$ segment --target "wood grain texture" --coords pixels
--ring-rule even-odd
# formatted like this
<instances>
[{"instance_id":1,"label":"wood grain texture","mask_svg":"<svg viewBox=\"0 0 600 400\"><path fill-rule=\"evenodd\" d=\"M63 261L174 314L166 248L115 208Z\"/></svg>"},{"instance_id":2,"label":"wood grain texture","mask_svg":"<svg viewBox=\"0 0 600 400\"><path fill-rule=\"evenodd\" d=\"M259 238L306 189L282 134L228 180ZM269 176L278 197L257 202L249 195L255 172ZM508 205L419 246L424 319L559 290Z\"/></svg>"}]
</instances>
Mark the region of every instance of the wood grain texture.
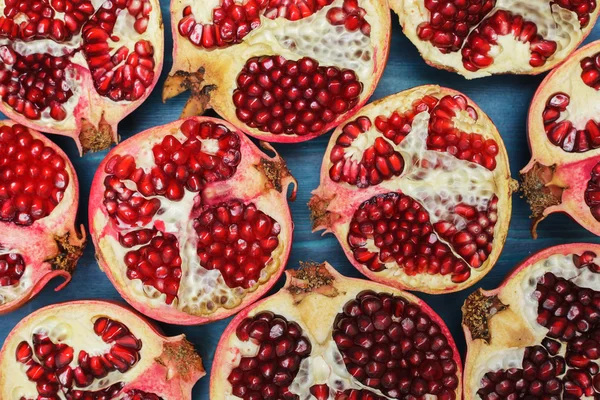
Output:
<instances>
[{"instance_id":1,"label":"wood grain texture","mask_svg":"<svg viewBox=\"0 0 600 400\"><path fill-rule=\"evenodd\" d=\"M394 14L393 34L389 63L373 100L422 84L438 84L462 91L473 99L494 121L502 135L509 153L512 174L514 178L530 157L526 137L526 116L530 100L543 77L499 76L472 81L468 81L457 75L429 67L422 61L415 48L403 35ZM464 339L460 325L461 317L460 308L465 298L478 287L491 288L498 286L504 277L514 266L533 252L555 244L582 241L600 243L599 238L589 233L565 216L554 215L540 225L538 241L531 240L529 210L524 200L516 194L513 199L513 214L511 226L504 252L493 270L477 285L459 293L439 296L420 296L436 310L448 324L463 356L465 349ZM294 145L273 145L285 159L299 182L298 199L291 205L295 226L295 237L288 268L296 268L300 262L309 259L315 261L328 261L344 274L356 277L361 276L348 262L334 237L311 233L307 204L311 191L318 186L321 161L330 135L326 135L310 142ZM121 300L120 296L97 266L91 243L87 248L70 285L59 293L54 292L52 283L35 299L19 310L7 316L0 317L0 339L4 339L17 322L34 310L53 303L79 299L101 299ZM165 66L160 81L148 100L120 124L119 134L124 139L151 127L169 122L177 118L187 98L185 94L163 105L160 98L163 83L172 63L172 45L168 0L161 0L166 36ZM81 186L81 205L78 218L87 224L87 205L90 185L96 168L107 152L90 154L80 159L72 140L51 136L69 155L77 171ZM203 357L206 368L209 372L216 345L229 320L199 327L161 326L168 335L185 333ZM194 391L194 399L208 399L209 378L205 377L197 384ZM600 39L600 27L596 27L586 42Z\"/></svg>"}]
</instances>

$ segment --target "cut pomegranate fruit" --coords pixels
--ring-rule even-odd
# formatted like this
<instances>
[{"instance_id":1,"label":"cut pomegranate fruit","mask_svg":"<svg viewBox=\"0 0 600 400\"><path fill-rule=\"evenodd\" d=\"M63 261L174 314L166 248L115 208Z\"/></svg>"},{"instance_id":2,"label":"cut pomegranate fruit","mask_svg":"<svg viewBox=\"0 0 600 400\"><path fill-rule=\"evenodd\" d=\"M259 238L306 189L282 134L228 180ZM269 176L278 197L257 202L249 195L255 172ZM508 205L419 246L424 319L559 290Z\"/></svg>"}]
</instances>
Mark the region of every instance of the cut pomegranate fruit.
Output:
<instances>
[{"instance_id":1,"label":"cut pomegranate fruit","mask_svg":"<svg viewBox=\"0 0 600 400\"><path fill-rule=\"evenodd\" d=\"M117 123L140 105L150 93L158 80L163 60L164 32L159 2L155 0L102 0L93 2L89 0L65 1L58 0L24 1L13 0L5 2L0 21L0 82L0 111L15 121L33 129L73 137L81 153L105 149L118 140Z\"/></svg>"},{"instance_id":2,"label":"cut pomegranate fruit","mask_svg":"<svg viewBox=\"0 0 600 400\"><path fill-rule=\"evenodd\" d=\"M448 328L432 309L415 296L387 286L364 280L346 278L326 263L319 265L304 265L300 270L288 270L286 286L276 294L244 310L233 319L222 336L216 351L211 374L210 395L212 399L240 398L249 399L278 399L295 400L313 398L320 400L381 400L389 398L406 399L420 399L433 398L448 400L461 398L462 367L460 357Z\"/></svg>"},{"instance_id":3,"label":"cut pomegranate fruit","mask_svg":"<svg viewBox=\"0 0 600 400\"><path fill-rule=\"evenodd\" d=\"M48 306L29 315L16 326L5 341L0 356L0 368L11 373L0 376L0 395L1 399L30 400L86 399L95 400L113 399L132 400L165 400L170 399L191 400L192 387L205 373L200 357L183 335L176 337L164 337L149 323L123 306L113 303L101 301L78 301Z\"/></svg>"},{"instance_id":4,"label":"cut pomegranate fruit","mask_svg":"<svg viewBox=\"0 0 600 400\"><path fill-rule=\"evenodd\" d=\"M60 148L41 134L11 121L1 121L0 126L0 224L2 231L0 257L0 315L19 307L36 295L53 278L60 277L65 280L56 290L62 289L70 280L78 260L81 256L86 242L83 226L76 226L75 222L79 197L78 180L71 162Z\"/></svg>"},{"instance_id":5,"label":"cut pomegranate fruit","mask_svg":"<svg viewBox=\"0 0 600 400\"><path fill-rule=\"evenodd\" d=\"M89 215L91 232L100 265L124 298L141 312L157 320L177 324L201 324L229 316L261 297L276 281L283 271L290 251L293 227L286 197L290 185L294 185L291 198L295 198L295 181L289 172L284 161L276 154L272 157L265 155L240 131L222 120L194 117L145 131L119 145L109 153L98 169L91 187Z\"/></svg>"},{"instance_id":6,"label":"cut pomegranate fruit","mask_svg":"<svg viewBox=\"0 0 600 400\"><path fill-rule=\"evenodd\" d=\"M488 117L467 97L455 91L435 86L421 86L378 101L362 109L356 119L337 129L332 136L322 165L320 186L314 191L310 204L315 229L335 234L352 264L371 279L397 287L432 293L457 291L471 285L483 277L495 263L505 242L511 213L511 195L517 185L510 177L507 155L499 133Z\"/></svg>"},{"instance_id":7,"label":"cut pomegranate fruit","mask_svg":"<svg viewBox=\"0 0 600 400\"><path fill-rule=\"evenodd\" d=\"M562 65L548 75L541 84L535 95L529 112L528 127L528 136L532 157L527 166L521 171L522 187L532 210L532 236L537 237L536 231L538 223L550 214L563 211L584 227L595 234L600 236L600 120L597 109L600 99L600 40L579 50Z\"/></svg>"},{"instance_id":8,"label":"cut pomegranate fruit","mask_svg":"<svg viewBox=\"0 0 600 400\"><path fill-rule=\"evenodd\" d=\"M600 245L579 243L548 248L526 259L504 282L500 287L492 291L478 290L467 299L463 308L463 325L468 347L465 368L464 399L595 399L600 397L600 379L598 364L600 357Z\"/></svg>"},{"instance_id":9,"label":"cut pomegranate fruit","mask_svg":"<svg viewBox=\"0 0 600 400\"><path fill-rule=\"evenodd\" d=\"M163 101L190 89L190 97L182 113L182 117L198 115L210 107L236 126L255 137L272 142L298 142L308 140L323 134L349 118L365 104L375 88L387 62L390 34L390 10L385 2L369 0L214 0L201 2L172 0L171 13L174 40L173 67L163 89Z\"/></svg>"},{"instance_id":10,"label":"cut pomegranate fruit","mask_svg":"<svg viewBox=\"0 0 600 400\"><path fill-rule=\"evenodd\" d=\"M517 74L537 74L550 70L564 61L590 33L598 17L599 8L596 0L539 0L533 2L529 0L390 0L391 7L398 15L405 34L412 41L428 64L438 68L454 71L470 79L496 74L508 73Z\"/></svg>"}]
</instances>

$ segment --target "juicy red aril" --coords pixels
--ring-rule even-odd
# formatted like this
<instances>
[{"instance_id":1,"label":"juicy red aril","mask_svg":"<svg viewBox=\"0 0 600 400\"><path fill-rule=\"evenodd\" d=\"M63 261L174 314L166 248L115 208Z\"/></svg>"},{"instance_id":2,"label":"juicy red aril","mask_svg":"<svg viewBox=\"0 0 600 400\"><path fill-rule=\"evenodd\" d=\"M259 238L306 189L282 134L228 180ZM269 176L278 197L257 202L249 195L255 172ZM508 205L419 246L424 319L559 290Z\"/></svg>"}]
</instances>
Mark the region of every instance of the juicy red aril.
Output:
<instances>
[{"instance_id":1,"label":"juicy red aril","mask_svg":"<svg viewBox=\"0 0 600 400\"><path fill-rule=\"evenodd\" d=\"M146 285L151 286L166 295L166 303L171 304L176 297L179 289L182 272L181 266L182 262L179 252L179 245L176 237L172 234L164 233L160 237L155 231L152 236L147 238L146 242L138 241L136 245L145 245L135 250L129 251L124 258L125 264L127 267L127 277L130 279L140 279Z\"/></svg>"},{"instance_id":2,"label":"juicy red aril","mask_svg":"<svg viewBox=\"0 0 600 400\"><path fill-rule=\"evenodd\" d=\"M228 380L232 387L232 394L240 398L259 399L267 398L280 399L298 399L299 397L289 392L289 386L296 377L302 361L310 355L312 346L307 337L303 336L303 330L297 323L288 321L285 317L268 312L262 312L252 317L248 317L242 321L236 332L237 338L245 342L249 340L259 348L257 355L253 357L242 357L239 362L228 375ZM285 351L277 351L281 348L285 348Z\"/></svg>"},{"instance_id":3,"label":"juicy red aril","mask_svg":"<svg viewBox=\"0 0 600 400\"><path fill-rule=\"evenodd\" d=\"M351 32L359 30L366 36L370 36L371 28L370 24L365 19L366 11L358 5L358 0L344 0L342 7L333 7L328 10L327 15L327 19L332 25L337 26L343 25L346 29Z\"/></svg>"},{"instance_id":4,"label":"juicy red aril","mask_svg":"<svg viewBox=\"0 0 600 400\"><path fill-rule=\"evenodd\" d=\"M453 212L463 218L467 224L463 230L458 231L455 225L451 222L443 221L434 224L434 228L441 238L452 245L455 250L462 258L466 260L471 267L477 268L481 266L487 259L493 248L492 244L494 236L494 228L498 218L497 211L498 199L494 194L484 211L479 211L475 207L463 204L457 205Z\"/></svg>"},{"instance_id":5,"label":"juicy red aril","mask_svg":"<svg viewBox=\"0 0 600 400\"><path fill-rule=\"evenodd\" d=\"M539 34L535 23L525 20L522 16L513 14L509 11L503 10L498 10L492 15L480 23L480 25L470 33L462 50L462 54L463 64L466 69L473 72L491 65L494 60L493 56L490 54L492 47L498 44L498 37L503 36L512 35L516 40L529 44L531 52L531 57L529 62L532 67L542 67L546 62L547 58L551 57L557 50L557 43L550 40L546 40Z\"/></svg>"},{"instance_id":6,"label":"juicy red aril","mask_svg":"<svg viewBox=\"0 0 600 400\"><path fill-rule=\"evenodd\" d=\"M26 266L24 260L20 254L12 253L0 255L0 286L10 286L18 284L25 271Z\"/></svg>"},{"instance_id":7,"label":"juicy red aril","mask_svg":"<svg viewBox=\"0 0 600 400\"><path fill-rule=\"evenodd\" d=\"M538 301L538 314L537 323L549 329L548 336L566 342L585 334L594 328L600 321L600 293L584 288L579 287L569 280L555 276L551 273L546 273L538 283L534 294ZM585 320L585 324L580 323Z\"/></svg>"},{"instance_id":8,"label":"juicy red aril","mask_svg":"<svg viewBox=\"0 0 600 400\"><path fill-rule=\"evenodd\" d=\"M582 28L586 27L590 21L590 14L593 13L596 8L596 0L555 0L553 4L556 4L564 8L577 13L580 24Z\"/></svg>"},{"instance_id":9,"label":"juicy red aril","mask_svg":"<svg viewBox=\"0 0 600 400\"><path fill-rule=\"evenodd\" d=\"M135 18L134 29L140 34L145 33L152 7L148 0L134 0L127 2L122 0L113 2L106 2L102 6L83 27L82 32L83 44L82 48L93 78L95 87L99 94L115 101L134 101L140 99L152 85L154 80L154 47L148 40L139 40L130 48L122 46L113 50L111 45L116 22L119 14L126 13Z\"/></svg>"},{"instance_id":10,"label":"juicy red aril","mask_svg":"<svg viewBox=\"0 0 600 400\"><path fill-rule=\"evenodd\" d=\"M306 57L296 61L289 61L280 56L263 56L249 59L237 78L237 87L233 94L233 102L237 111L237 117L250 127L275 134L293 134L304 136L320 130L357 105L364 86L353 71L321 66L314 60Z\"/></svg>"},{"instance_id":11,"label":"juicy red aril","mask_svg":"<svg viewBox=\"0 0 600 400\"><path fill-rule=\"evenodd\" d=\"M44 145L42 141L32 137L27 128L21 125L0 126L0 220L26 226L49 215L63 198L65 190L69 184L69 176L66 170L65 160L50 147Z\"/></svg>"},{"instance_id":12,"label":"juicy red aril","mask_svg":"<svg viewBox=\"0 0 600 400\"><path fill-rule=\"evenodd\" d=\"M279 245L278 235L281 229L279 223L256 207L253 203L245 204L238 200L232 200L227 202L207 207L202 212L194 221L194 228L198 236L197 251L201 266L209 270L219 269L228 287L234 287L251 288L259 282L261 272L272 259L272 253Z\"/></svg>"},{"instance_id":13,"label":"juicy red aril","mask_svg":"<svg viewBox=\"0 0 600 400\"><path fill-rule=\"evenodd\" d=\"M496 157L499 151L498 145L494 139L486 139L478 133L466 133L456 128L453 119L460 113L466 113L472 120L477 121L478 117L476 110L472 107L468 105L467 99L461 95L454 96L446 96L440 100L431 113L431 118L429 124L429 134L427 140L428 149L440 151L445 151L462 160L470 161L479 164L492 171L496 168Z\"/></svg>"},{"instance_id":14,"label":"juicy red aril","mask_svg":"<svg viewBox=\"0 0 600 400\"><path fill-rule=\"evenodd\" d=\"M580 65L582 69L581 78L584 83L589 86L596 90L600 90L600 53L585 58L581 61Z\"/></svg>"},{"instance_id":15,"label":"juicy red aril","mask_svg":"<svg viewBox=\"0 0 600 400\"><path fill-rule=\"evenodd\" d=\"M132 155L114 155L107 163L104 171L108 173L104 183L106 190L104 196L104 204L109 215L127 226L148 223L160 209L161 201L157 198L147 199L151 196L163 196L172 201L182 200L186 189L192 192L199 192L207 182L221 181L230 178L235 172L241 160L240 143L239 136L222 125L209 122L200 123L193 120L183 122L180 128L187 140L181 142L172 135L166 136L161 143L155 144L152 149L155 165L148 172L136 167L136 162ZM216 140L218 145L214 154L203 148L202 140ZM135 191L124 183L128 180L135 185Z\"/></svg>"},{"instance_id":16,"label":"juicy red aril","mask_svg":"<svg viewBox=\"0 0 600 400\"><path fill-rule=\"evenodd\" d=\"M361 188L379 184L384 180L400 175L404 168L404 161L399 152L394 150L391 144L385 139L380 137L376 138L373 144L363 151L362 158L357 160L346 152L356 141L360 141L359 137L371 129L371 122L368 117L359 117L358 119L345 125L342 133L338 138L331 152L330 160L333 165L330 169L330 178L336 182L343 181Z\"/></svg>"},{"instance_id":17,"label":"juicy red aril","mask_svg":"<svg viewBox=\"0 0 600 400\"><path fill-rule=\"evenodd\" d=\"M441 332L439 325L435 322L416 305L410 303L402 297L370 291L363 291L345 305L344 312L337 315L333 330L333 337L349 372L364 385L380 390L387 396L394 398L400 398L407 395L418 398L427 394L449 399L455 399L458 385L457 367L452 349ZM346 392L352 398L372 398Z\"/></svg>"},{"instance_id":18,"label":"juicy red aril","mask_svg":"<svg viewBox=\"0 0 600 400\"><path fill-rule=\"evenodd\" d=\"M457 282L464 282L470 275L470 268L464 261L456 257L448 246L439 240L430 221L428 213L419 203L408 196L398 193L390 193L377 196L363 203L356 211L350 225L348 240L355 259L375 272L385 269L384 263L396 263L407 275L426 274L439 274L446 275L451 274L453 280ZM379 250L379 254L369 251L367 246L370 239Z\"/></svg>"},{"instance_id":19,"label":"juicy red aril","mask_svg":"<svg viewBox=\"0 0 600 400\"><path fill-rule=\"evenodd\" d=\"M600 221L600 163L598 163L592 169L590 174L591 176L589 181L588 181L584 196L585 201L591 212L594 218L598 221Z\"/></svg>"},{"instance_id":20,"label":"juicy red aril","mask_svg":"<svg viewBox=\"0 0 600 400\"><path fill-rule=\"evenodd\" d=\"M67 56L58 57L47 54L36 54L22 55L18 53L10 45L0 46L0 98L17 112L32 120L38 120L42 118L42 112L48 109L50 117L56 120L63 120L66 116L66 112L62 104L69 100L73 94L66 76L70 63Z\"/></svg>"},{"instance_id":21,"label":"juicy red aril","mask_svg":"<svg viewBox=\"0 0 600 400\"><path fill-rule=\"evenodd\" d=\"M592 272L596 273L600 272L600 266L595 262L597 255L590 251L586 251L579 255L575 254L573 257L573 261L576 267L581 268L588 268Z\"/></svg>"},{"instance_id":22,"label":"juicy red aril","mask_svg":"<svg viewBox=\"0 0 600 400\"><path fill-rule=\"evenodd\" d=\"M49 39L59 42L67 41L80 32L82 25L94 12L92 1L51 1L43 0L38 2L19 2L15 1L7 2L3 12L4 16L0 17L0 36L12 40L18 40L29 41L35 39ZM19 23L15 20L18 15L27 15L26 22ZM57 13L64 13L61 19L57 18Z\"/></svg>"},{"instance_id":23,"label":"juicy red aril","mask_svg":"<svg viewBox=\"0 0 600 400\"><path fill-rule=\"evenodd\" d=\"M572 122L562 117L570 103L570 96L564 93L556 93L548 99L546 106L542 115L546 134L551 143L562 148L566 152L584 152L600 147L600 126L592 118L587 122L584 129L578 129L574 127Z\"/></svg>"},{"instance_id":24,"label":"juicy red aril","mask_svg":"<svg viewBox=\"0 0 600 400\"><path fill-rule=\"evenodd\" d=\"M382 396L377 395L367 390L361 390L352 389L344 391L343 393L338 393L335 400L386 400L386 398Z\"/></svg>"},{"instance_id":25,"label":"juicy red aril","mask_svg":"<svg viewBox=\"0 0 600 400\"><path fill-rule=\"evenodd\" d=\"M599 369L597 363L600 359L600 293L590 289L577 286L574 282L555 275L551 272L547 272L538 280L534 295L538 302L538 312L537 323L548 329L547 337L542 340L542 346L533 346L525 348L521 369L514 368L486 373L481 382L478 394L483 399L512 398L527 398L531 396L538 398L566 398L599 397L600 387L593 383L598 380ZM594 261L596 257L594 253L587 251L572 257L577 268L588 268L594 272L598 268ZM567 348L564 354L560 351L563 345Z\"/></svg>"},{"instance_id":26,"label":"juicy red aril","mask_svg":"<svg viewBox=\"0 0 600 400\"><path fill-rule=\"evenodd\" d=\"M457 52L462 46L465 39L473 27L480 23L495 6L496 0L425 0L424 5L430 13L430 18L428 22L424 22L418 26L417 31L418 36L422 40L428 41L443 53Z\"/></svg>"},{"instance_id":27,"label":"juicy red aril","mask_svg":"<svg viewBox=\"0 0 600 400\"><path fill-rule=\"evenodd\" d=\"M106 388L96 391L89 391L77 389L90 385L97 379L101 379L113 371L124 373L133 367L139 360L142 343L121 323L101 316L94 322L94 333L106 343L112 346L107 353L91 356L82 349L76 360L73 348L64 343L54 343L44 331L34 333L31 342L23 341L17 347L15 357L18 362L27 366L25 371L29 380L35 382L40 398L49 399L58 399L60 393L65 395L67 399L109 399L118 394L125 385L121 382L117 382ZM153 399L143 397L141 399Z\"/></svg>"},{"instance_id":28,"label":"juicy red aril","mask_svg":"<svg viewBox=\"0 0 600 400\"><path fill-rule=\"evenodd\" d=\"M253 0L245 1L241 4L233 0L221 0L220 5L212 10L212 23L203 24L195 19L190 5L183 9L183 16L178 25L178 30L181 35L188 38L194 45L209 49L220 47L226 47L240 42L249 33L260 26L260 17L264 16L269 19L284 18L293 21L308 17L334 1L332 0L319 0L313 1L303 0L291 2L283 0Z\"/></svg>"}]
</instances>

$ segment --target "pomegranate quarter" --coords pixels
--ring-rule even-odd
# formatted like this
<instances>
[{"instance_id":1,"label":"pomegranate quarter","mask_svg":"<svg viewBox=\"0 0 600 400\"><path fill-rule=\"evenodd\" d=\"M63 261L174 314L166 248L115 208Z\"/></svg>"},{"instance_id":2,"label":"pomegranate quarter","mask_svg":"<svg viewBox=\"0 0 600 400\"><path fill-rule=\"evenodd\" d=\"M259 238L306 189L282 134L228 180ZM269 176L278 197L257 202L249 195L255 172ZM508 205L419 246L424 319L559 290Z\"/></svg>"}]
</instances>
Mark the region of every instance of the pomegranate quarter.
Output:
<instances>
[{"instance_id":1,"label":"pomegranate quarter","mask_svg":"<svg viewBox=\"0 0 600 400\"><path fill-rule=\"evenodd\" d=\"M499 133L489 118L465 96L455 91L437 86L422 86L380 100L362 109L357 117L336 130L331 139L323 161L320 186L314 191L310 203L315 229L335 234L352 264L369 278L395 287L433 293L458 291L473 284L484 276L496 262L506 239L511 212L511 195L517 185L510 177L507 155Z\"/></svg>"},{"instance_id":2,"label":"pomegranate quarter","mask_svg":"<svg viewBox=\"0 0 600 400\"><path fill-rule=\"evenodd\" d=\"M130 400L191 400L192 387L205 374L200 357L183 335L170 338L164 337L143 319L120 305L101 301L78 301L49 306L33 313L20 322L8 336L0 353L0 398L7 400L55 400L64 399L107 400L111 399Z\"/></svg>"},{"instance_id":3,"label":"pomegranate quarter","mask_svg":"<svg viewBox=\"0 0 600 400\"><path fill-rule=\"evenodd\" d=\"M296 142L305 141L323 134L349 118L364 105L376 87L387 61L390 36L390 11L386 0L213 0L207 1L171 0L171 14L174 40L173 67L163 89L163 101L190 89L190 97L182 113L182 117L200 114L210 106L223 117L239 128L260 139L275 142Z\"/></svg>"},{"instance_id":4,"label":"pomegranate quarter","mask_svg":"<svg viewBox=\"0 0 600 400\"><path fill-rule=\"evenodd\" d=\"M290 251L293 227L286 197L290 185L294 185L291 198L295 198L295 182L282 159L277 155L268 158L241 132L222 120L195 117L151 129L132 137L112 150L98 168L91 188L89 213L91 234L96 248L99 264L125 299L141 312L160 321L184 325L201 324L229 316L261 297L276 281L283 271Z\"/></svg>"},{"instance_id":5,"label":"pomegranate quarter","mask_svg":"<svg viewBox=\"0 0 600 400\"><path fill-rule=\"evenodd\" d=\"M521 172L523 190L531 207L533 220L532 235L537 238L536 228L539 222L550 214L557 212L565 212L581 225L596 235L600 235L600 122L598 116L598 104L600 104L600 40L579 50L562 65L547 76L536 93L529 112L528 133L529 144L532 154L531 160Z\"/></svg>"},{"instance_id":6,"label":"pomegranate quarter","mask_svg":"<svg viewBox=\"0 0 600 400\"><path fill-rule=\"evenodd\" d=\"M422 399L435 398L439 400L461 399L461 360L449 331L438 315L417 297L381 284L343 277L328 264L306 265L300 269L287 271L286 286L276 294L246 309L236 316L224 332L216 351L211 375L210 396L213 400L238 398L298 400L302 399L333 400L349 400Z\"/></svg>"},{"instance_id":7,"label":"pomegranate quarter","mask_svg":"<svg viewBox=\"0 0 600 400\"><path fill-rule=\"evenodd\" d=\"M0 128L0 256L0 315L14 310L32 298L53 278L60 277L66 281L55 290L59 290L69 282L78 260L82 255L86 241L83 226L75 226L75 222L79 198L78 180L72 165L62 150L42 134L10 121L0 121Z\"/></svg>"},{"instance_id":8,"label":"pomegranate quarter","mask_svg":"<svg viewBox=\"0 0 600 400\"><path fill-rule=\"evenodd\" d=\"M7 0L2 2L0 18L0 111L12 119L33 129L73 137L80 152L104 150L118 140L117 123L139 106L151 92L159 77L163 60L164 32L158 0Z\"/></svg>"},{"instance_id":9,"label":"pomegranate quarter","mask_svg":"<svg viewBox=\"0 0 600 400\"><path fill-rule=\"evenodd\" d=\"M552 247L535 254L523 262L504 282L499 288L492 291L478 290L467 299L463 307L463 323L468 349L465 366L464 395L466 400L477 399L596 399L600 398L600 278L600 245L579 243Z\"/></svg>"},{"instance_id":10,"label":"pomegranate quarter","mask_svg":"<svg viewBox=\"0 0 600 400\"><path fill-rule=\"evenodd\" d=\"M417 48L427 63L438 68L454 71L470 79L496 74L508 73L517 74L537 74L550 70L564 61L590 33L598 17L599 8L595 0L390 0L391 6L398 15L405 34Z\"/></svg>"}]
</instances>

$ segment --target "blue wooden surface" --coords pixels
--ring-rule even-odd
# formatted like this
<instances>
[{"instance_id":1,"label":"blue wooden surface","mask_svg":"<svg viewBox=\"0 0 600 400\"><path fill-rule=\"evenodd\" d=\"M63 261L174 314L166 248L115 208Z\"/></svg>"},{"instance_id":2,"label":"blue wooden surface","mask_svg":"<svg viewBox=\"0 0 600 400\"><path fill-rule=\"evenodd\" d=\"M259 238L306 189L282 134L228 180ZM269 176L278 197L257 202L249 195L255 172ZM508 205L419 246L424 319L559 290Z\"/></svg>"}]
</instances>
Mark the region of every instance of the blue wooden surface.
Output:
<instances>
[{"instance_id":1,"label":"blue wooden surface","mask_svg":"<svg viewBox=\"0 0 600 400\"><path fill-rule=\"evenodd\" d=\"M510 159L512 174L514 178L530 157L526 139L526 118L529 102L543 77L503 76L468 81L457 75L431 68L424 63L413 46L403 35L393 14L393 33L389 63L373 99L377 99L422 84L440 84L463 92L472 98L495 122L504 139ZM552 245L580 241L600 242L598 238L580 227L566 216L554 215L540 225L538 240L531 240L529 210L524 200L516 194L513 199L513 216L507 242L503 253L493 270L477 285L459 293L437 296L422 296L446 321L463 355L465 350L464 339L460 325L461 316L460 308L465 298L478 287L495 288L512 267L533 252ZM287 161L292 172L300 182L297 200L291 205L295 226L294 242L288 268L295 268L309 253L314 261L328 261L345 275L359 277L358 273L348 262L333 236L321 237L319 233L311 233L309 214L306 204L319 181L319 169L329 136L325 135L310 142L293 145L274 145ZM52 284L45 288L39 296L12 314L0 317L0 337L2 341L19 320L39 308L53 303L71 300L96 298L120 300L120 296L97 266L93 248L90 242L69 286L60 292L54 292ZM161 0L166 36L166 55L161 80L148 100L120 124L119 132L124 139L151 127L176 120L186 100L186 94L171 100L166 104L161 104L161 88L172 62L172 42L167 0ZM80 180L81 204L78 218L87 225L87 204L90 184L97 166L107 152L89 154L80 159L72 141L61 137L51 136L67 153L73 162ZM217 342L229 319L199 327L161 326L168 335L184 333L200 352L209 372ZM197 384L194 391L194 399L208 399L209 378L205 377ZM600 27L596 27L586 42L600 39ZM273 292L282 285L281 280Z\"/></svg>"}]
</instances>

